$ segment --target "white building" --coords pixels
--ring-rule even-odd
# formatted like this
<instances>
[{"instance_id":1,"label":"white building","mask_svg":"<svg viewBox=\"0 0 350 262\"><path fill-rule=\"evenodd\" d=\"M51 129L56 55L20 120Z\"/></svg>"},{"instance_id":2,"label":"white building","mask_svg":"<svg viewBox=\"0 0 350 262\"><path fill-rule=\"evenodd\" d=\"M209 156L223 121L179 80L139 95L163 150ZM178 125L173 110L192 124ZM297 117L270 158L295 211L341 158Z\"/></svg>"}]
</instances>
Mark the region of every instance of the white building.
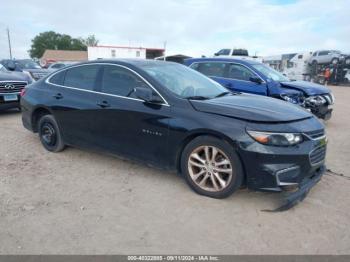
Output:
<instances>
[{"instance_id":1,"label":"white building","mask_svg":"<svg viewBox=\"0 0 350 262\"><path fill-rule=\"evenodd\" d=\"M121 46L94 46L92 47L88 47L88 60L102 59L121 58L133 58L152 59L164 55L164 49L156 48L131 47Z\"/></svg>"}]
</instances>

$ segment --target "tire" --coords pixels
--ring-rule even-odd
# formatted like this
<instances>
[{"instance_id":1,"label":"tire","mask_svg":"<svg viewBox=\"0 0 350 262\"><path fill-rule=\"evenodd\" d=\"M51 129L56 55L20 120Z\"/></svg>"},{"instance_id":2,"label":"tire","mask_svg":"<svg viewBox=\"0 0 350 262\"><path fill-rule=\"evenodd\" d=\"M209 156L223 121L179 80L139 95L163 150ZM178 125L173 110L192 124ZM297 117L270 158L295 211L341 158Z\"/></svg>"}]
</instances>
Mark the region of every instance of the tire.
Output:
<instances>
[{"instance_id":1,"label":"tire","mask_svg":"<svg viewBox=\"0 0 350 262\"><path fill-rule=\"evenodd\" d=\"M221 199L229 196L241 187L244 176L241 162L238 156L234 151L231 145L225 141L211 136L201 136L192 140L184 149L181 156L181 172L189 186L197 193L204 196ZM216 153L214 159L212 156L216 149ZM207 152L208 158L206 158L206 152Z\"/></svg>"},{"instance_id":2,"label":"tire","mask_svg":"<svg viewBox=\"0 0 350 262\"><path fill-rule=\"evenodd\" d=\"M317 74L318 64L316 60L313 60L311 66L312 74L316 75Z\"/></svg>"},{"instance_id":3,"label":"tire","mask_svg":"<svg viewBox=\"0 0 350 262\"><path fill-rule=\"evenodd\" d=\"M338 64L339 60L338 58L334 58L331 60L331 64Z\"/></svg>"},{"instance_id":4,"label":"tire","mask_svg":"<svg viewBox=\"0 0 350 262\"><path fill-rule=\"evenodd\" d=\"M38 131L40 140L45 149L46 149L51 152L58 152L62 151L65 147L65 145L63 141L62 136L57 123L53 115L45 115L40 118L40 119L38 123Z\"/></svg>"}]
</instances>

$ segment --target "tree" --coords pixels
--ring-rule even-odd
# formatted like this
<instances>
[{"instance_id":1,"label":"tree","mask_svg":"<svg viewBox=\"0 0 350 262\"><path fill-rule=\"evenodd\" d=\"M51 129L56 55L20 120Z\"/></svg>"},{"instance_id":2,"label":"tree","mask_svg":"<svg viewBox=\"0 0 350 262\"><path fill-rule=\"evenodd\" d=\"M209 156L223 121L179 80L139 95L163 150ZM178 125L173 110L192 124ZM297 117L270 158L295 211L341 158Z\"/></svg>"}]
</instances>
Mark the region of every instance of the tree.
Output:
<instances>
[{"instance_id":1,"label":"tree","mask_svg":"<svg viewBox=\"0 0 350 262\"><path fill-rule=\"evenodd\" d=\"M53 31L48 31L39 34L32 39L32 44L29 53L32 58L41 58L44 53L46 49L61 50L77 50L86 51L87 49L86 45L85 45L83 40L78 38L72 38L71 36L64 34L60 34Z\"/></svg>"},{"instance_id":2,"label":"tree","mask_svg":"<svg viewBox=\"0 0 350 262\"><path fill-rule=\"evenodd\" d=\"M96 35L89 35L87 38L83 39L83 43L87 46L97 46L99 42L98 38L97 40L95 36Z\"/></svg>"}]
</instances>

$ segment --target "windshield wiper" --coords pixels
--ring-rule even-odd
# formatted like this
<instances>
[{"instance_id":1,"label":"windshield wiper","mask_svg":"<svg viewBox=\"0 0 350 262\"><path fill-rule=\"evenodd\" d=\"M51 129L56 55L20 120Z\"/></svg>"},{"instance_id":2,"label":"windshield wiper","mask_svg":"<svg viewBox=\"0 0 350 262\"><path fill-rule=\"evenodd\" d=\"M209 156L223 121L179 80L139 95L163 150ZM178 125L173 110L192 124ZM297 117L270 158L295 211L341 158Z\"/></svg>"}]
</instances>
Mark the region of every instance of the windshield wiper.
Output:
<instances>
[{"instance_id":1,"label":"windshield wiper","mask_svg":"<svg viewBox=\"0 0 350 262\"><path fill-rule=\"evenodd\" d=\"M209 99L209 97L201 96L187 96L189 97L185 97L185 99L192 100L205 100Z\"/></svg>"},{"instance_id":2,"label":"windshield wiper","mask_svg":"<svg viewBox=\"0 0 350 262\"><path fill-rule=\"evenodd\" d=\"M225 91L227 92L223 92L215 96L215 98L216 98L220 97L225 96L233 93L229 92Z\"/></svg>"}]
</instances>

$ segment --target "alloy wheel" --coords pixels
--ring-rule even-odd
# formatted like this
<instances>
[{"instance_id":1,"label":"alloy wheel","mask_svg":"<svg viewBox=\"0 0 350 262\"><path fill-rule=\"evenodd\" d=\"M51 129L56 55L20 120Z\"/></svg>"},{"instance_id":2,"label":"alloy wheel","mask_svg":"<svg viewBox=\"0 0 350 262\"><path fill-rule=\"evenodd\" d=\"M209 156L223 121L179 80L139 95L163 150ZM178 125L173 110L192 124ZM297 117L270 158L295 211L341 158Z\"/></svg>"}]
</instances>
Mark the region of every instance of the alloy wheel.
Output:
<instances>
[{"instance_id":1,"label":"alloy wheel","mask_svg":"<svg viewBox=\"0 0 350 262\"><path fill-rule=\"evenodd\" d=\"M218 192L224 190L231 182L233 178L233 172L232 165L230 160L224 152L218 148L214 146L200 146L193 150L188 159L188 169L190 176L194 183L202 189L208 191L214 192Z\"/></svg>"}]
</instances>

